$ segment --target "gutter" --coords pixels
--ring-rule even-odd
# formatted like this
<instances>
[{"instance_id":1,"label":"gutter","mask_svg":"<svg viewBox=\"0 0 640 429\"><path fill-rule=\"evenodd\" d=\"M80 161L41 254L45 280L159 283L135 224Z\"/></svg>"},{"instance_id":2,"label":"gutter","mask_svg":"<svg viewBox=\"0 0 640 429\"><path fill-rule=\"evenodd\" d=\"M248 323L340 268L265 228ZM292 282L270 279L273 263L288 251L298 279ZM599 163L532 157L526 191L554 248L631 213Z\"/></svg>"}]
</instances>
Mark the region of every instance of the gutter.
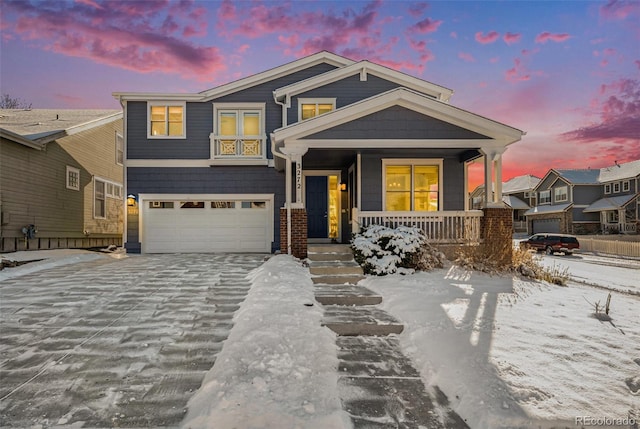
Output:
<instances>
[{"instance_id":1,"label":"gutter","mask_svg":"<svg viewBox=\"0 0 640 429\"><path fill-rule=\"evenodd\" d=\"M292 248L291 231L292 227L291 216L291 171L285 167L285 204L287 216L287 254L292 255L291 246ZM276 151L276 144L273 133L271 133L271 149L273 155L285 160L287 166L291 167L291 156L283 154L283 153ZM286 96L283 102L279 102L275 95L275 91L273 94L275 103L282 106L282 125L284 128L287 124L287 98Z\"/></svg>"}]
</instances>

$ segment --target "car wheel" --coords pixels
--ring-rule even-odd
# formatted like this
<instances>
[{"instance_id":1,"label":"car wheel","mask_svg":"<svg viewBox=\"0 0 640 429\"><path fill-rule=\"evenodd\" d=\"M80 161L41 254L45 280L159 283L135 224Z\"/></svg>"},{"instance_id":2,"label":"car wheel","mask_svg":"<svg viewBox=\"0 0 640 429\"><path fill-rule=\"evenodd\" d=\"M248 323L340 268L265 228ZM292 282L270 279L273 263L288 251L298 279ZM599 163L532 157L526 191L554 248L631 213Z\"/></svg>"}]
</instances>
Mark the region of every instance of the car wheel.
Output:
<instances>
[{"instance_id":1,"label":"car wheel","mask_svg":"<svg viewBox=\"0 0 640 429\"><path fill-rule=\"evenodd\" d=\"M551 246L547 246L545 250L546 254L549 255L553 255L553 250Z\"/></svg>"},{"instance_id":2,"label":"car wheel","mask_svg":"<svg viewBox=\"0 0 640 429\"><path fill-rule=\"evenodd\" d=\"M565 256L570 256L574 253L569 251L568 252L564 252L565 254Z\"/></svg>"}]
</instances>

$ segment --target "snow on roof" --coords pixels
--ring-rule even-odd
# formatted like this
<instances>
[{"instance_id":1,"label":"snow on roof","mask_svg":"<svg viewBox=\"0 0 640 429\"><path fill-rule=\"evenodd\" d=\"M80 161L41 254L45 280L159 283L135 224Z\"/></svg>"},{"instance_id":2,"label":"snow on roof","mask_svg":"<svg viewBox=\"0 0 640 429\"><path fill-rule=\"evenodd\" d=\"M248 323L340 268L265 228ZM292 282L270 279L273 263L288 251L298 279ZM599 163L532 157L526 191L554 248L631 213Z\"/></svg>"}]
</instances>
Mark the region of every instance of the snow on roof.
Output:
<instances>
[{"instance_id":1,"label":"snow on roof","mask_svg":"<svg viewBox=\"0 0 640 429\"><path fill-rule=\"evenodd\" d=\"M561 170L556 170L561 177L573 184L599 184L598 178L600 174L600 170L592 169L559 169Z\"/></svg>"},{"instance_id":2,"label":"snow on roof","mask_svg":"<svg viewBox=\"0 0 640 429\"><path fill-rule=\"evenodd\" d=\"M553 205L547 205L537 206L532 208L528 210L524 213L525 216L534 215L546 214L553 213L560 213L566 211L573 203L565 203L567 204Z\"/></svg>"},{"instance_id":3,"label":"snow on roof","mask_svg":"<svg viewBox=\"0 0 640 429\"><path fill-rule=\"evenodd\" d=\"M14 133L31 140L45 139L46 137L61 133L77 127L85 127L90 128L102 124L102 119L107 121L119 119L123 113L119 110L71 109L0 109L0 127Z\"/></svg>"},{"instance_id":4,"label":"snow on roof","mask_svg":"<svg viewBox=\"0 0 640 429\"><path fill-rule=\"evenodd\" d=\"M601 182L607 182L631 178L633 178L640 175L640 160L636 160L630 162L619 164L617 163L613 166L606 167L600 169L599 180Z\"/></svg>"},{"instance_id":5,"label":"snow on roof","mask_svg":"<svg viewBox=\"0 0 640 429\"><path fill-rule=\"evenodd\" d=\"M519 192L532 190L539 183L541 179L532 175L528 174L526 175L518 176L511 179L503 183L503 193L515 193Z\"/></svg>"},{"instance_id":6,"label":"snow on roof","mask_svg":"<svg viewBox=\"0 0 640 429\"><path fill-rule=\"evenodd\" d=\"M623 196L607 197L603 198L593 203L582 211L587 212L596 212L608 210L616 210L621 208L626 205L638 196L636 195L621 195Z\"/></svg>"},{"instance_id":7,"label":"snow on roof","mask_svg":"<svg viewBox=\"0 0 640 429\"><path fill-rule=\"evenodd\" d=\"M530 208L530 206L520 199L514 196L509 195L505 195L502 197L502 201L506 203L510 207L517 210L528 209Z\"/></svg>"}]
</instances>

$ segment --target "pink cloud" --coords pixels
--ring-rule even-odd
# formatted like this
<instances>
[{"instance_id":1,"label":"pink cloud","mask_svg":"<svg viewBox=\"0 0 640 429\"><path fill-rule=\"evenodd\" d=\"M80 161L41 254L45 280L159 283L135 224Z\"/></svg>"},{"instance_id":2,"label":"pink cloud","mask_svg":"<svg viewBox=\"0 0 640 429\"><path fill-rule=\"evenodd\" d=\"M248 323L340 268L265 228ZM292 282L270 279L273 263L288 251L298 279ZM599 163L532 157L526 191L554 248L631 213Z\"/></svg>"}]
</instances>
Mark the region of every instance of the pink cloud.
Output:
<instances>
[{"instance_id":1,"label":"pink cloud","mask_svg":"<svg viewBox=\"0 0 640 429\"><path fill-rule=\"evenodd\" d=\"M634 62L640 71L640 60L635 60Z\"/></svg>"},{"instance_id":2,"label":"pink cloud","mask_svg":"<svg viewBox=\"0 0 640 429\"><path fill-rule=\"evenodd\" d=\"M461 53L458 53L458 57L464 61L469 62L474 62L476 61L474 57L471 54L463 52L459 52Z\"/></svg>"},{"instance_id":3,"label":"pink cloud","mask_svg":"<svg viewBox=\"0 0 640 429\"><path fill-rule=\"evenodd\" d=\"M427 34L432 33L437 31L439 27L443 22L442 20L433 20L430 18L425 18L407 29L408 34Z\"/></svg>"},{"instance_id":4,"label":"pink cloud","mask_svg":"<svg viewBox=\"0 0 640 429\"><path fill-rule=\"evenodd\" d=\"M505 72L505 77L507 81L515 82L520 81L526 81L531 79L530 74L526 73L520 59L516 58L514 61L514 67L513 67Z\"/></svg>"},{"instance_id":5,"label":"pink cloud","mask_svg":"<svg viewBox=\"0 0 640 429\"><path fill-rule=\"evenodd\" d=\"M204 8L195 8L188 2L173 4L161 2L109 2L108 6L92 0L89 4L85 1L73 4L57 3L36 6L20 2L6 4L5 8L19 16L11 29L12 33L25 40L29 40L43 49L68 56L84 58L98 63L142 73L157 72L180 75L201 80L210 80L213 73L226 69L226 63L217 48L197 45L188 40L191 36L206 33L206 18Z\"/></svg>"},{"instance_id":6,"label":"pink cloud","mask_svg":"<svg viewBox=\"0 0 640 429\"><path fill-rule=\"evenodd\" d=\"M431 61L435 59L435 55L427 48L427 44L424 40L418 41L409 38L409 42L412 49L419 54L420 61L424 64L425 63Z\"/></svg>"},{"instance_id":7,"label":"pink cloud","mask_svg":"<svg viewBox=\"0 0 640 429\"><path fill-rule=\"evenodd\" d=\"M551 41L559 43L567 40L572 37L567 33L558 33L554 34L549 32L544 32L537 35L535 39L535 43L546 43L547 41Z\"/></svg>"},{"instance_id":8,"label":"pink cloud","mask_svg":"<svg viewBox=\"0 0 640 429\"><path fill-rule=\"evenodd\" d=\"M495 31L491 31L485 35L481 32L477 32L475 35L475 40L480 43L483 44L489 44L493 43L498 40L499 36L499 33Z\"/></svg>"},{"instance_id":9,"label":"pink cloud","mask_svg":"<svg viewBox=\"0 0 640 429\"><path fill-rule=\"evenodd\" d=\"M521 34L517 33L512 33L508 32L504 34L503 39L506 44L509 45L519 42L521 39Z\"/></svg>"},{"instance_id":10,"label":"pink cloud","mask_svg":"<svg viewBox=\"0 0 640 429\"><path fill-rule=\"evenodd\" d=\"M610 20L623 20L632 15L640 15L640 3L636 1L630 1L610 0L607 4L600 7L599 12L601 17Z\"/></svg>"},{"instance_id":11,"label":"pink cloud","mask_svg":"<svg viewBox=\"0 0 640 429\"><path fill-rule=\"evenodd\" d=\"M636 146L636 155L640 155L640 117L640 80L622 79L606 85L601 85L599 92L599 98L595 103L599 112L599 121L591 122L580 128L563 134L563 138L574 141L593 142L613 141L625 144L623 152L627 152L631 147Z\"/></svg>"},{"instance_id":12,"label":"pink cloud","mask_svg":"<svg viewBox=\"0 0 640 429\"><path fill-rule=\"evenodd\" d=\"M74 0L77 2L75 3L80 3L86 5L91 6L97 9L103 9L103 7L99 4L92 0Z\"/></svg>"},{"instance_id":13,"label":"pink cloud","mask_svg":"<svg viewBox=\"0 0 640 429\"><path fill-rule=\"evenodd\" d=\"M427 3L414 3L416 4L411 4L408 9L410 15L414 17L418 17L422 15L424 11L428 8L429 4Z\"/></svg>"}]
</instances>

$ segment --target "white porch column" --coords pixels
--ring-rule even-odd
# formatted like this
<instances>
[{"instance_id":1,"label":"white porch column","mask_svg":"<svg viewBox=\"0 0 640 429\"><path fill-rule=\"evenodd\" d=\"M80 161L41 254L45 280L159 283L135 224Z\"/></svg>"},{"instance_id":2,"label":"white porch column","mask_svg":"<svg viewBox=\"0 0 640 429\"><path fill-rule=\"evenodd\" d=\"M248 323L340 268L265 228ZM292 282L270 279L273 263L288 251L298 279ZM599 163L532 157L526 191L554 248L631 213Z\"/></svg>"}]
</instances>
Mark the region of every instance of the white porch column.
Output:
<instances>
[{"instance_id":1,"label":"white porch column","mask_svg":"<svg viewBox=\"0 0 640 429\"><path fill-rule=\"evenodd\" d=\"M302 193L303 183L302 185L303 175L303 164L302 159L308 150L306 147L299 147L287 148L286 146L281 149L281 152L287 155L289 162L295 162L295 174L293 186L295 187L295 201L292 205L292 208L304 208ZM290 181L291 175L291 170L288 170L287 177ZM291 183L287 187L288 192L291 192Z\"/></svg>"},{"instance_id":2,"label":"white porch column","mask_svg":"<svg viewBox=\"0 0 640 429\"><path fill-rule=\"evenodd\" d=\"M362 210L361 201L362 188L361 183L361 153L359 152L357 153L356 168L356 184L357 208L360 212Z\"/></svg>"},{"instance_id":3,"label":"white porch column","mask_svg":"<svg viewBox=\"0 0 640 429\"><path fill-rule=\"evenodd\" d=\"M485 188L484 207L503 207L504 205L502 201L502 163L501 158L506 148L497 148L491 147L489 148L481 148L480 150L484 157L484 167L485 179L484 184Z\"/></svg>"}]
</instances>

